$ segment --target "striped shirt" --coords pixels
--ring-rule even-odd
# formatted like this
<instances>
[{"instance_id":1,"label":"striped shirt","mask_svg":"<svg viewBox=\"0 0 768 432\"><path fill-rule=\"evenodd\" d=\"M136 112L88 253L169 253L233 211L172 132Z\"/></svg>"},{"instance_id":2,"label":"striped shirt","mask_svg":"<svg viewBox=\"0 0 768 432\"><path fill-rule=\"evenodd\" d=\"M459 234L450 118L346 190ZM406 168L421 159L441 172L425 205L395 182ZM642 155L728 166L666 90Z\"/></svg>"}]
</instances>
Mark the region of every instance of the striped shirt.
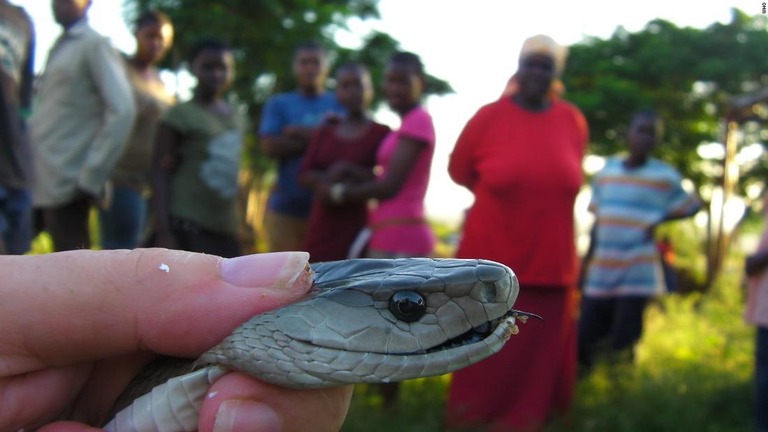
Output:
<instances>
[{"instance_id":1,"label":"striped shirt","mask_svg":"<svg viewBox=\"0 0 768 432\"><path fill-rule=\"evenodd\" d=\"M656 159L650 159L640 167L626 168L622 158L610 158L606 165L594 178L592 184L592 199L588 208L596 215L593 253L587 271L584 288L585 295L596 297L612 297L629 295L652 296L663 291L663 280L658 253L653 237L653 228L665 220L693 215L702 206L697 196L684 190L681 184L682 178L676 170L667 164Z\"/></svg>"}]
</instances>

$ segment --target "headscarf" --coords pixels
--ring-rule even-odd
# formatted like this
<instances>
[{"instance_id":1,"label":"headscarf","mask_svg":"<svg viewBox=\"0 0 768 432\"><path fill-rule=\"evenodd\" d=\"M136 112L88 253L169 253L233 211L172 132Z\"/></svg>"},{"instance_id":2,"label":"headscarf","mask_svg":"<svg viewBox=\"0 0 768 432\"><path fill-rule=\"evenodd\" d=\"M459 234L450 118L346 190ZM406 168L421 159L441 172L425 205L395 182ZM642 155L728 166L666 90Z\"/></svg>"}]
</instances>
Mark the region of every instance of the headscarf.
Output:
<instances>
[{"instance_id":1,"label":"headscarf","mask_svg":"<svg viewBox=\"0 0 768 432\"><path fill-rule=\"evenodd\" d=\"M568 47L557 43L554 39L545 35L541 34L527 38L524 42L521 48L519 58L520 61L529 56L535 54L543 54L553 58L555 69L554 78L550 90L552 97L559 97L564 91L564 86L559 78L563 73L568 53ZM518 85L516 75L513 75L508 81L501 97L505 97L513 94L518 90Z\"/></svg>"},{"instance_id":2,"label":"headscarf","mask_svg":"<svg viewBox=\"0 0 768 432\"><path fill-rule=\"evenodd\" d=\"M551 57L554 61L556 78L560 77L564 69L568 53L568 47L558 44L555 40L548 36L544 35L536 35L525 40L520 51L519 59L522 60L527 57L534 54L543 54Z\"/></svg>"}]
</instances>

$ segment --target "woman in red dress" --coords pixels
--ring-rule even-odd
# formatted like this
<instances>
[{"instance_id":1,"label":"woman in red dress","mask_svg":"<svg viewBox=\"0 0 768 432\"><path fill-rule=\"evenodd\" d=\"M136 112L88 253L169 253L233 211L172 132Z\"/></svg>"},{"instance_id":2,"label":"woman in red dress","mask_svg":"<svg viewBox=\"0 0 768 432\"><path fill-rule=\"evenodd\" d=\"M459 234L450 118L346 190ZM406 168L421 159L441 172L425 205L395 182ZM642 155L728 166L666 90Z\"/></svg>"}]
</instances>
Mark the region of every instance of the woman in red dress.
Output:
<instances>
[{"instance_id":1,"label":"woman in red dress","mask_svg":"<svg viewBox=\"0 0 768 432\"><path fill-rule=\"evenodd\" d=\"M467 215L456 257L490 259L506 264L518 275L521 288L515 307L541 315L544 322L528 321L498 354L454 374L447 403L447 426L498 431L529 431L541 429L553 414L568 411L576 379L576 340L575 299L578 268L574 240L573 203L583 183L581 164L588 138L587 124L579 109L555 96L568 50L542 35L527 39L521 51L518 70L502 98L481 108L468 122L458 140L450 158L449 172L453 180L473 192L475 200Z\"/></svg>"}]
</instances>

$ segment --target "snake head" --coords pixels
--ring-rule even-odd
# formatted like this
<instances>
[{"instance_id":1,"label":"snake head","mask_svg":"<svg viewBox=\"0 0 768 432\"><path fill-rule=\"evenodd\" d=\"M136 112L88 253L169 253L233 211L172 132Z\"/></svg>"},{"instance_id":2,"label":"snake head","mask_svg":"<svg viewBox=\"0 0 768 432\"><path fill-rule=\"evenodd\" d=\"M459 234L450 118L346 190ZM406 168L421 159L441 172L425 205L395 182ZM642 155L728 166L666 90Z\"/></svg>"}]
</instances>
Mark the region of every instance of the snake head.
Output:
<instances>
[{"instance_id":1,"label":"snake head","mask_svg":"<svg viewBox=\"0 0 768 432\"><path fill-rule=\"evenodd\" d=\"M447 373L480 360L498 351L512 332L516 320L530 315L511 310L519 291L517 279L509 268L496 262L481 260L408 258L404 259L362 259L313 264L314 288L309 297L292 305L254 317L200 359L252 373L266 380L293 387L319 387L349 383L393 381Z\"/></svg>"}]
</instances>

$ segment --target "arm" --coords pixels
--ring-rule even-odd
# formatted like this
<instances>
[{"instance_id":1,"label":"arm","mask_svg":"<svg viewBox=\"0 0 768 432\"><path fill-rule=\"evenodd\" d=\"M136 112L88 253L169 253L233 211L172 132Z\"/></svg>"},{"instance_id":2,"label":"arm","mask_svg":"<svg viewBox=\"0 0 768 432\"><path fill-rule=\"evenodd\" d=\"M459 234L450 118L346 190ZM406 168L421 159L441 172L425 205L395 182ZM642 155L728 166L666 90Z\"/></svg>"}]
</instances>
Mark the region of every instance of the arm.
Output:
<instances>
[{"instance_id":1,"label":"arm","mask_svg":"<svg viewBox=\"0 0 768 432\"><path fill-rule=\"evenodd\" d=\"M326 171L309 171L305 173L302 181L305 186L311 188L318 185L329 185L333 183L350 183L355 184L376 181L376 176L373 170L367 167L360 166L347 161L338 161Z\"/></svg>"},{"instance_id":2,"label":"arm","mask_svg":"<svg viewBox=\"0 0 768 432\"><path fill-rule=\"evenodd\" d=\"M410 174L420 153L425 150L428 143L413 138L405 137L401 137L397 147L387 168L387 174L383 178L376 180L375 179L361 183L348 185L344 191L344 201L360 201L370 199L387 199L397 195Z\"/></svg>"},{"instance_id":3,"label":"arm","mask_svg":"<svg viewBox=\"0 0 768 432\"><path fill-rule=\"evenodd\" d=\"M284 105L286 102L278 94L269 99L264 108L259 132L261 137L260 142L263 153L270 158L281 159L300 155L305 152L310 141L313 128L296 126L287 124L288 120L285 113Z\"/></svg>"},{"instance_id":4,"label":"arm","mask_svg":"<svg viewBox=\"0 0 768 432\"><path fill-rule=\"evenodd\" d=\"M696 214L702 208L702 202L697 193L686 193L685 202L679 207L667 215L664 221L670 221L690 217Z\"/></svg>"},{"instance_id":5,"label":"arm","mask_svg":"<svg viewBox=\"0 0 768 432\"><path fill-rule=\"evenodd\" d=\"M317 161L328 158L324 153L329 151L333 152L332 148L337 144L333 137L335 133L335 128L331 126L323 126L316 130L305 153L299 173L299 180L301 184L314 192L315 197L327 203L333 203L330 197L330 191L334 184L341 183L345 184L375 181L375 176L372 169L359 166L351 162L342 160L336 162L329 167L320 166Z\"/></svg>"},{"instance_id":6,"label":"arm","mask_svg":"<svg viewBox=\"0 0 768 432\"><path fill-rule=\"evenodd\" d=\"M590 230L589 238L589 245L587 250L581 261L579 274L578 285L577 285L580 290L583 290L587 271L588 271L589 263L593 257L595 248L597 231L596 228L597 224L595 220Z\"/></svg>"},{"instance_id":7,"label":"arm","mask_svg":"<svg viewBox=\"0 0 768 432\"><path fill-rule=\"evenodd\" d=\"M334 132L326 128L319 128L312 136L304 156L299 173L299 181L302 185L311 190L315 190L321 188L323 184L331 182L328 176L327 170L318 169L315 162L318 158L318 154L323 148L322 142L327 133L333 134Z\"/></svg>"},{"instance_id":8,"label":"arm","mask_svg":"<svg viewBox=\"0 0 768 432\"><path fill-rule=\"evenodd\" d=\"M17 113L10 108L8 99L10 95L6 95L6 91L5 86L0 85L0 142L2 145L0 149L8 160L14 160L13 156L11 143L15 142L18 131Z\"/></svg>"},{"instance_id":9,"label":"arm","mask_svg":"<svg viewBox=\"0 0 768 432\"><path fill-rule=\"evenodd\" d=\"M151 201L154 214L156 245L162 247L175 248L176 243L171 230L169 206L170 202L170 176L178 161L177 152L181 139L177 131L165 123L161 123L158 127L156 134L152 165L152 181L153 191Z\"/></svg>"},{"instance_id":10,"label":"arm","mask_svg":"<svg viewBox=\"0 0 768 432\"><path fill-rule=\"evenodd\" d=\"M669 207L666 214L659 223L686 218L694 215L702 208L702 202L698 195L694 192L689 192L682 187L682 177L676 172L673 182L674 188L670 198Z\"/></svg>"},{"instance_id":11,"label":"arm","mask_svg":"<svg viewBox=\"0 0 768 432\"><path fill-rule=\"evenodd\" d=\"M481 128L479 125L482 109L469 120L460 134L449 159L448 171L451 178L454 182L472 191L479 177L477 170L474 154L475 149L481 140L480 132Z\"/></svg>"},{"instance_id":12,"label":"arm","mask_svg":"<svg viewBox=\"0 0 768 432\"><path fill-rule=\"evenodd\" d=\"M285 128L281 135L262 135L261 140L261 146L263 153L269 157L279 159L300 155L306 151L311 133L311 129L307 128L301 128L289 126Z\"/></svg>"},{"instance_id":13,"label":"arm","mask_svg":"<svg viewBox=\"0 0 768 432\"><path fill-rule=\"evenodd\" d=\"M134 99L125 69L116 52L106 39L101 39L87 49L87 58L92 78L102 100L104 110L102 120L102 126L91 144L87 158L78 181L78 187L91 196L99 196L122 152L123 148L129 137L135 116L135 108Z\"/></svg>"},{"instance_id":14,"label":"arm","mask_svg":"<svg viewBox=\"0 0 768 432\"><path fill-rule=\"evenodd\" d=\"M330 179L334 182L341 182L362 183L376 180L376 176L372 168L361 166L345 161L340 161L332 166L329 173Z\"/></svg>"},{"instance_id":15,"label":"arm","mask_svg":"<svg viewBox=\"0 0 768 432\"><path fill-rule=\"evenodd\" d=\"M21 112L21 116L26 119L31 114L34 79L34 57L36 41L36 37L33 25L30 19L28 21L30 39L25 56L24 63L24 68L22 73L21 82L19 105Z\"/></svg>"}]
</instances>

